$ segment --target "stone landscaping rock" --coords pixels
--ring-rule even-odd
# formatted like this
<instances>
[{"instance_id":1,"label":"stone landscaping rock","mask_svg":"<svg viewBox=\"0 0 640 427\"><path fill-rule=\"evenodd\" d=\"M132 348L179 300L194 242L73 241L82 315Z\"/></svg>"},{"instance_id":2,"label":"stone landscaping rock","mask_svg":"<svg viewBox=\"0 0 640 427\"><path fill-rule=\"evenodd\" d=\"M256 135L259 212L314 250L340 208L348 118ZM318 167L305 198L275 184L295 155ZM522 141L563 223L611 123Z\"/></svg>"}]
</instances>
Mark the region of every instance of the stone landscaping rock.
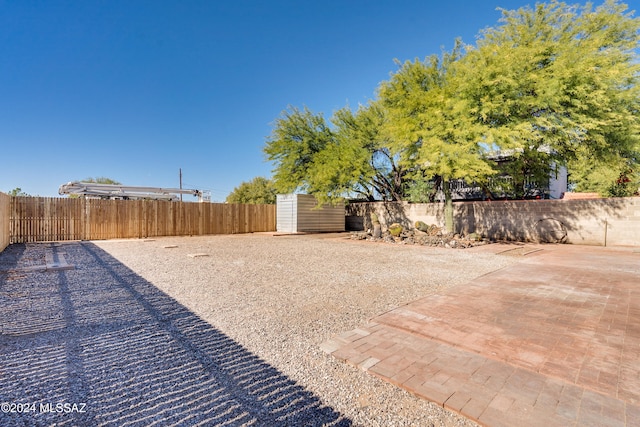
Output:
<instances>
[{"instance_id":1,"label":"stone landscaping rock","mask_svg":"<svg viewBox=\"0 0 640 427\"><path fill-rule=\"evenodd\" d=\"M367 232L355 232L351 233L351 239L358 240L365 240L399 244L418 245L456 249L461 249L488 244L476 233L472 233L466 236L462 236L458 234L448 233L442 228L435 225L427 225L419 221L415 224L420 226L421 230L417 228L412 230L403 228L400 224L395 223L390 226L388 231L386 231L379 236L375 233Z\"/></svg>"}]
</instances>

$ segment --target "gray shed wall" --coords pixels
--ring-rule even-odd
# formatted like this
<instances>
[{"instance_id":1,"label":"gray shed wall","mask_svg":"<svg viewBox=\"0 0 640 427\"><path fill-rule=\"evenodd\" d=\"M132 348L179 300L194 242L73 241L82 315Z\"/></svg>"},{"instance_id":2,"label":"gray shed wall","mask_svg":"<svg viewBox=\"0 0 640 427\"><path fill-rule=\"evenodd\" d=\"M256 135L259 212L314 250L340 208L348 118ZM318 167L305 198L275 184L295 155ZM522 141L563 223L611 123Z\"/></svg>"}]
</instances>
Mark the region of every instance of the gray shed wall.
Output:
<instances>
[{"instance_id":1,"label":"gray shed wall","mask_svg":"<svg viewBox=\"0 0 640 427\"><path fill-rule=\"evenodd\" d=\"M301 194L277 195L277 231L294 233L297 232L338 232L345 231L345 209L343 205L336 206L326 205L319 209L317 207L317 201L314 196Z\"/></svg>"}]
</instances>

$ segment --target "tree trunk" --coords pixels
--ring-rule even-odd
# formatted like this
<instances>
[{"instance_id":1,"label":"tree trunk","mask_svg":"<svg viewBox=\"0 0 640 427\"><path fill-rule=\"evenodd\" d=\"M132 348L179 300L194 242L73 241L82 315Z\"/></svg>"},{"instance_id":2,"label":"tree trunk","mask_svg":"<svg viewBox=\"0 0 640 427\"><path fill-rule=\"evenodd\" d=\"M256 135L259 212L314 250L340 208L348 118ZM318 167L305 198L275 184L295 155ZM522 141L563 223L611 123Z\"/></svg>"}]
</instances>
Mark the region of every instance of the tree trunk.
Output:
<instances>
[{"instance_id":1,"label":"tree trunk","mask_svg":"<svg viewBox=\"0 0 640 427\"><path fill-rule=\"evenodd\" d=\"M453 206L451 193L449 185L449 180L446 176L442 178L444 196L445 196L444 216L445 222L445 227L447 231L451 233L454 231L453 228L454 221L453 214Z\"/></svg>"}]
</instances>

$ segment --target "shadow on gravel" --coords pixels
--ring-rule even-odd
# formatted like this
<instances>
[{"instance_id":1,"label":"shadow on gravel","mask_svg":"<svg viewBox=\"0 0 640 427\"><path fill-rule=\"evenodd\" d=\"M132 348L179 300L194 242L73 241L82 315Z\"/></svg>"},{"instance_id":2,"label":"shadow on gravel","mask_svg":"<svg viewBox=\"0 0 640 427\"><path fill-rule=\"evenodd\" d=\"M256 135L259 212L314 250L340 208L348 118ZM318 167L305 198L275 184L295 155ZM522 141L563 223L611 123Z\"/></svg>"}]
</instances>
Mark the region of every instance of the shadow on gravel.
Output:
<instances>
[{"instance_id":1,"label":"shadow on gravel","mask_svg":"<svg viewBox=\"0 0 640 427\"><path fill-rule=\"evenodd\" d=\"M43 425L71 426L262 425L351 425L351 421L320 401L317 397L216 329L93 244L76 242L56 245L54 250L63 253L68 263L76 266L75 270L48 272L31 272L19 275L0 274L0 403L0 426Z\"/></svg>"},{"instance_id":2,"label":"shadow on gravel","mask_svg":"<svg viewBox=\"0 0 640 427\"><path fill-rule=\"evenodd\" d=\"M25 260L25 258L31 258L26 255L25 252L27 245L21 244L8 246L4 251L0 252L0 273L6 273L10 270L16 268L20 260Z\"/></svg>"}]
</instances>

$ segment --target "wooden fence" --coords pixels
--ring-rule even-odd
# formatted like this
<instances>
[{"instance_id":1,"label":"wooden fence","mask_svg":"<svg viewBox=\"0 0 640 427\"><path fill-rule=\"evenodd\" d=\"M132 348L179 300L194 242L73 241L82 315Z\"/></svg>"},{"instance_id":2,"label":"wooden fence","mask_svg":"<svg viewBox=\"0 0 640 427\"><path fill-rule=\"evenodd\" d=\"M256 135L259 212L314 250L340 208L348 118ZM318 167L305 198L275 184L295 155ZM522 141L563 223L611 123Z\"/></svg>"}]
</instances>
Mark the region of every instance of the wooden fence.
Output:
<instances>
[{"instance_id":1,"label":"wooden fence","mask_svg":"<svg viewBox=\"0 0 640 427\"><path fill-rule=\"evenodd\" d=\"M10 223L11 201L11 197L8 195L0 192L0 253L9 245L10 241Z\"/></svg>"},{"instance_id":2,"label":"wooden fence","mask_svg":"<svg viewBox=\"0 0 640 427\"><path fill-rule=\"evenodd\" d=\"M155 201L107 200L72 198L11 197L10 243L21 243L41 241L82 240L96 240L120 238L144 238L148 237L247 233L276 230L276 205L220 204Z\"/></svg>"}]
</instances>

